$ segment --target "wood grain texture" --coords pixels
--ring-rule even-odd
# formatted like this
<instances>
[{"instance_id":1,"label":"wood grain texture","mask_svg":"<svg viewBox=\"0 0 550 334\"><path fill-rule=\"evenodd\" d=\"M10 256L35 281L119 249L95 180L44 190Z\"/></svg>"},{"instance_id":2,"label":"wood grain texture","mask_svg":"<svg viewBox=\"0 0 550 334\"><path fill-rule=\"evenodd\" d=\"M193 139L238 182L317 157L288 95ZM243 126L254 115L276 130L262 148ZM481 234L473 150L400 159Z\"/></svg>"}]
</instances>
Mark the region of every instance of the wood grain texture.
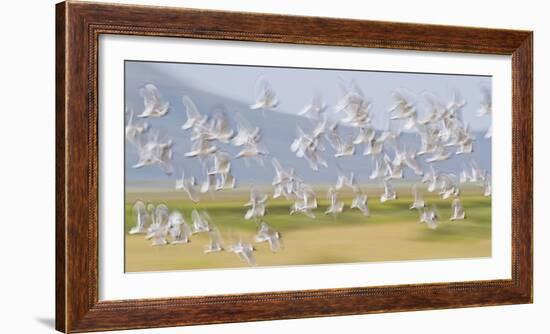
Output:
<instances>
[{"instance_id":1,"label":"wood grain texture","mask_svg":"<svg viewBox=\"0 0 550 334\"><path fill-rule=\"evenodd\" d=\"M55 170L56 176L56 247L55 251L56 257L55 261L56 265L56 309L55 328L62 331L66 328L65 319L65 307L66 303L65 296L66 279L65 274L65 263L66 258L65 254L66 238L65 232L66 228L65 213L65 185L66 181L65 176L65 139L66 135L65 130L65 103L66 99L65 90L65 57L64 53L66 48L65 38L66 34L65 8L65 4L61 3L56 8L56 25L55 29L56 37L56 113L55 121L56 123L56 166Z\"/></svg>"},{"instance_id":2,"label":"wood grain texture","mask_svg":"<svg viewBox=\"0 0 550 334\"><path fill-rule=\"evenodd\" d=\"M322 316L510 304L532 302L532 169L533 41L531 32L521 31L291 16L90 3L68 1L57 5L56 12L56 305L56 327L59 331L72 332L155 327ZM100 34L115 34L303 44L432 51L512 55L513 112L512 211L512 279L487 281L278 292L236 295L116 301L98 301L97 217L98 207L97 160L98 156L97 137L97 44Z\"/></svg>"}]
</instances>

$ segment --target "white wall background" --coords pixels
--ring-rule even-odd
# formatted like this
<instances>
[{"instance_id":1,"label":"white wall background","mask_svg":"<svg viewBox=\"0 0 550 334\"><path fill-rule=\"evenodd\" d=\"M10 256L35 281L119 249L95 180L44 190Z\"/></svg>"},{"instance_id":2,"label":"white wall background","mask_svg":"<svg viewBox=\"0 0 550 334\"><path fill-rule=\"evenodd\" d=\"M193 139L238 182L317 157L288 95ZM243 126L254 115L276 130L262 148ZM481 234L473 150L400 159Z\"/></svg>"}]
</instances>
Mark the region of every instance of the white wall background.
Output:
<instances>
[{"instance_id":1,"label":"white wall background","mask_svg":"<svg viewBox=\"0 0 550 334\"><path fill-rule=\"evenodd\" d=\"M0 13L0 155L0 208L2 212L0 220L0 333L53 333L54 301L54 148L54 0L29 0L3 3ZM550 251L550 229L544 209L545 201L543 190L549 183L550 158L546 146L550 141L550 133L545 128L550 119L550 27L544 1L480 1L462 0L458 2L408 0L373 2L345 0L326 2L311 0L294 1L284 0L247 1L243 0L221 1L129 0L133 3L171 5L202 8L385 20L535 30L535 194L535 263L535 303L531 305L508 306L293 320L134 331L137 333L270 333L311 331L329 333L344 330L351 333L377 332L438 333L547 333L549 329L546 317L550 308L550 270L548 266Z\"/></svg>"}]
</instances>

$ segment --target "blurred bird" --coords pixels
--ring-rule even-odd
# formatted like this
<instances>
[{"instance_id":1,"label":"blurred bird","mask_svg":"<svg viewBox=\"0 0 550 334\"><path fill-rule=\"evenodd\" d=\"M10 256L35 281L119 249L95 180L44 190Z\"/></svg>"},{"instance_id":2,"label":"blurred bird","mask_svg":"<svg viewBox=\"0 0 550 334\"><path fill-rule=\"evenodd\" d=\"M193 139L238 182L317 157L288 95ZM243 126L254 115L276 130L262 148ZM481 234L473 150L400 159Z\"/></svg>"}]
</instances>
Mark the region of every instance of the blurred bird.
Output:
<instances>
[{"instance_id":1,"label":"blurred bird","mask_svg":"<svg viewBox=\"0 0 550 334\"><path fill-rule=\"evenodd\" d=\"M256 263L255 258L253 253L256 249L250 244L240 241L236 243L231 245L228 249L228 251L236 254L244 261L249 265L253 267Z\"/></svg>"},{"instance_id":2,"label":"blurred bird","mask_svg":"<svg viewBox=\"0 0 550 334\"><path fill-rule=\"evenodd\" d=\"M181 179L177 180L176 179L176 184L175 189L179 190L183 190L188 196L190 200L196 203L199 200L195 189L196 181L195 183L195 178L193 177L186 179L185 177L185 173L183 170L182 173Z\"/></svg>"},{"instance_id":3,"label":"blurred bird","mask_svg":"<svg viewBox=\"0 0 550 334\"><path fill-rule=\"evenodd\" d=\"M257 219L264 216L265 212L266 204L268 197L267 195L262 193L253 187L250 192L250 200L244 206L251 207L247 211L244 217L248 220L253 219L251 218Z\"/></svg>"},{"instance_id":4,"label":"blurred bird","mask_svg":"<svg viewBox=\"0 0 550 334\"><path fill-rule=\"evenodd\" d=\"M384 191L380 198L380 202L384 203L385 202L391 200L397 199L397 195L392 185L389 180L383 180L383 183Z\"/></svg>"},{"instance_id":5,"label":"blurred bird","mask_svg":"<svg viewBox=\"0 0 550 334\"><path fill-rule=\"evenodd\" d=\"M200 214L195 208L192 212L192 221L191 234L195 234L200 233L207 232L211 231L210 222L210 218L206 211L202 211Z\"/></svg>"},{"instance_id":6,"label":"blurred bird","mask_svg":"<svg viewBox=\"0 0 550 334\"><path fill-rule=\"evenodd\" d=\"M147 232L148 223L149 217L145 205L142 201L138 200L134 203L133 208L136 219L136 225L129 230L129 234L142 234Z\"/></svg>"},{"instance_id":7,"label":"blurred bird","mask_svg":"<svg viewBox=\"0 0 550 334\"><path fill-rule=\"evenodd\" d=\"M314 135L307 134L299 127L297 127L297 136L291 144L290 147L291 151L295 153L298 158L303 158L307 161L310 168L315 171L319 170L319 166L328 167L327 163L320 153L322 151L324 151L324 147L320 143L320 138Z\"/></svg>"},{"instance_id":8,"label":"blurred bird","mask_svg":"<svg viewBox=\"0 0 550 334\"><path fill-rule=\"evenodd\" d=\"M382 179L385 175L385 169L386 171L385 163L380 158L372 156L372 162L373 166L369 179L373 180L374 179Z\"/></svg>"},{"instance_id":9,"label":"blurred bird","mask_svg":"<svg viewBox=\"0 0 550 334\"><path fill-rule=\"evenodd\" d=\"M345 82L341 82L341 95L337 103L334 108L337 113L342 112L346 115L341 120L342 122L355 127L363 127L371 123L372 119L372 103L366 99L361 89L353 79L348 86Z\"/></svg>"},{"instance_id":10,"label":"blurred bird","mask_svg":"<svg viewBox=\"0 0 550 334\"><path fill-rule=\"evenodd\" d=\"M365 216L370 216L370 214L368 206L368 198L366 194L358 193L353 199L350 208L352 209L356 208L360 210L363 214Z\"/></svg>"},{"instance_id":11,"label":"blurred bird","mask_svg":"<svg viewBox=\"0 0 550 334\"><path fill-rule=\"evenodd\" d=\"M152 239L152 246L160 246L168 244L166 238L168 231L168 207L164 204L158 204L154 209L154 216L153 223L148 227L146 237L147 241Z\"/></svg>"},{"instance_id":12,"label":"blurred bird","mask_svg":"<svg viewBox=\"0 0 550 334\"><path fill-rule=\"evenodd\" d=\"M248 144L256 144L260 142L262 136L261 131L259 127L252 127L250 124L241 114L237 113L235 117L237 125L237 132L235 136L231 139L231 144L238 147Z\"/></svg>"},{"instance_id":13,"label":"blurred bird","mask_svg":"<svg viewBox=\"0 0 550 334\"><path fill-rule=\"evenodd\" d=\"M390 107L389 111L391 115L390 118L391 120L414 119L415 123L417 114L415 101L414 103L413 99L413 94L410 92L402 88L398 88L392 92L393 105Z\"/></svg>"},{"instance_id":14,"label":"blurred bird","mask_svg":"<svg viewBox=\"0 0 550 334\"><path fill-rule=\"evenodd\" d=\"M436 146L433 152L431 157L426 159L427 162L435 162L440 161L447 160L452 156L452 152L448 151L445 150L443 146Z\"/></svg>"},{"instance_id":15,"label":"blurred bird","mask_svg":"<svg viewBox=\"0 0 550 334\"><path fill-rule=\"evenodd\" d=\"M147 231L147 234L145 238L148 240L152 240L152 246L162 246L167 244L168 243L166 239L167 231L167 226L159 224L160 223L155 223L151 225L150 225Z\"/></svg>"},{"instance_id":16,"label":"blurred bird","mask_svg":"<svg viewBox=\"0 0 550 334\"><path fill-rule=\"evenodd\" d=\"M484 196L491 196L492 192L491 183L491 179L486 170L485 173L483 177L484 182L483 185L484 192Z\"/></svg>"},{"instance_id":17,"label":"blurred bird","mask_svg":"<svg viewBox=\"0 0 550 334\"><path fill-rule=\"evenodd\" d=\"M307 116L314 119L319 119L321 116L326 110L327 109L327 105L323 102L322 98L319 94L315 94L311 102L302 108L303 109L298 112L298 115L303 116Z\"/></svg>"},{"instance_id":18,"label":"blurred bird","mask_svg":"<svg viewBox=\"0 0 550 334\"><path fill-rule=\"evenodd\" d=\"M208 232L210 241L208 245L206 246L205 247L203 252L206 254L212 253L219 252L223 251L224 249L220 234L218 230L216 229L212 229Z\"/></svg>"},{"instance_id":19,"label":"blurred bird","mask_svg":"<svg viewBox=\"0 0 550 334\"><path fill-rule=\"evenodd\" d=\"M215 177L216 176L206 173L205 177L199 188L201 193L205 193L209 191L210 191L214 184L215 180L214 181Z\"/></svg>"},{"instance_id":20,"label":"blurred bird","mask_svg":"<svg viewBox=\"0 0 550 334\"><path fill-rule=\"evenodd\" d=\"M417 187L416 183L412 188L413 198L413 202L410 206L409 209L419 209L425 207L425 203L421 194L418 190Z\"/></svg>"},{"instance_id":21,"label":"blurred bird","mask_svg":"<svg viewBox=\"0 0 550 334\"><path fill-rule=\"evenodd\" d=\"M273 198L277 198L282 195L287 199L291 199L296 185L296 181L293 168L287 170L283 168L278 159L274 157L272 160L272 164L275 170L275 174L274 178L272 182L272 186L274 187L274 191Z\"/></svg>"},{"instance_id":22,"label":"blurred bird","mask_svg":"<svg viewBox=\"0 0 550 334\"><path fill-rule=\"evenodd\" d=\"M140 94L143 98L144 102L144 109L140 115L136 116L140 118L151 117L161 117L167 114L170 108L169 103L162 100L160 93L155 85L151 84L145 84L140 90Z\"/></svg>"},{"instance_id":23,"label":"blurred bird","mask_svg":"<svg viewBox=\"0 0 550 334\"><path fill-rule=\"evenodd\" d=\"M214 154L214 168L207 173L210 176L216 177L216 182L215 189L220 190L226 187L235 188L236 184L236 180L231 173L231 156L227 152L219 151Z\"/></svg>"},{"instance_id":24,"label":"blurred bird","mask_svg":"<svg viewBox=\"0 0 550 334\"><path fill-rule=\"evenodd\" d=\"M491 114L492 110L492 94L490 88L486 86L483 86L479 88L481 93L482 99L481 97L480 107L477 112L477 116L482 116Z\"/></svg>"},{"instance_id":25,"label":"blurred bird","mask_svg":"<svg viewBox=\"0 0 550 334\"><path fill-rule=\"evenodd\" d=\"M376 134L376 132L373 127L368 126L370 127L363 127L359 128L359 132L357 136L355 138L352 143L355 145L365 144L369 146L374 139Z\"/></svg>"},{"instance_id":26,"label":"blurred bird","mask_svg":"<svg viewBox=\"0 0 550 334\"><path fill-rule=\"evenodd\" d=\"M150 131L148 134L147 142L138 148L138 153L139 159L137 163L132 166L132 168L140 168L153 165L159 166L160 169L170 176L173 172L172 159L172 147L173 143L171 139L164 142L160 141L158 132Z\"/></svg>"},{"instance_id":27,"label":"blurred bird","mask_svg":"<svg viewBox=\"0 0 550 334\"><path fill-rule=\"evenodd\" d=\"M229 143L234 136L236 132L232 129L231 129L228 121L226 115L226 110L225 106L217 106L217 109L215 109L211 127L211 134L212 138L226 144Z\"/></svg>"},{"instance_id":28,"label":"blurred bird","mask_svg":"<svg viewBox=\"0 0 550 334\"><path fill-rule=\"evenodd\" d=\"M184 156L187 157L197 157L202 161L207 157L216 152L219 149L214 145L209 142L209 141L202 139L198 139L200 140L195 141L192 146L191 151L185 153Z\"/></svg>"},{"instance_id":29,"label":"blurred bird","mask_svg":"<svg viewBox=\"0 0 550 334\"><path fill-rule=\"evenodd\" d=\"M315 193L311 187L300 182L295 192L295 201L291 207L290 214L298 213L302 213L308 217L313 219L315 216L312 210L317 208L317 201Z\"/></svg>"},{"instance_id":30,"label":"blurred bird","mask_svg":"<svg viewBox=\"0 0 550 334\"><path fill-rule=\"evenodd\" d=\"M325 214L330 214L337 215L335 214L340 213L343 211L344 203L340 200L337 197L337 192L333 187L329 187L329 189L327 195L328 200L329 198L330 204L328 208L325 212Z\"/></svg>"},{"instance_id":31,"label":"blurred bird","mask_svg":"<svg viewBox=\"0 0 550 334\"><path fill-rule=\"evenodd\" d=\"M273 110L279 105L279 101L276 96L274 91L269 83L263 76L257 79L255 90L255 100L254 104L250 105L250 109L255 110L259 109L264 110Z\"/></svg>"},{"instance_id":32,"label":"blurred bird","mask_svg":"<svg viewBox=\"0 0 550 334\"><path fill-rule=\"evenodd\" d=\"M404 177L402 163L401 161L395 163L391 160L387 154L384 154L384 161L386 168L386 170L384 176L385 176L387 180L394 179L401 179Z\"/></svg>"},{"instance_id":33,"label":"blurred bird","mask_svg":"<svg viewBox=\"0 0 550 334\"><path fill-rule=\"evenodd\" d=\"M355 176L353 172L351 172L347 175L343 173L339 167L338 166L339 172L339 173L334 189L338 191L344 188L344 186L348 187L352 190L355 191L359 188L358 187L356 183Z\"/></svg>"},{"instance_id":34,"label":"blurred bird","mask_svg":"<svg viewBox=\"0 0 550 334\"><path fill-rule=\"evenodd\" d=\"M450 220L452 221L465 219L465 212L463 207L462 206L460 199L458 197L453 200L451 207L451 216Z\"/></svg>"},{"instance_id":35,"label":"blurred bird","mask_svg":"<svg viewBox=\"0 0 550 334\"><path fill-rule=\"evenodd\" d=\"M420 212L420 223L424 223L431 229L435 229L438 227L439 223L439 215L437 214L437 210L435 206L432 206L432 208L423 208Z\"/></svg>"},{"instance_id":36,"label":"blurred bird","mask_svg":"<svg viewBox=\"0 0 550 334\"><path fill-rule=\"evenodd\" d=\"M162 225L166 225L168 224L169 216L169 209L166 204L161 203L156 206L154 211L155 223L161 224Z\"/></svg>"},{"instance_id":37,"label":"blurred bird","mask_svg":"<svg viewBox=\"0 0 550 334\"><path fill-rule=\"evenodd\" d=\"M189 243L189 238L191 234L191 230L188 225L187 225L183 216L179 211L176 210L171 212L168 218L168 222L167 226L168 234L171 238L170 244L180 244Z\"/></svg>"},{"instance_id":38,"label":"blurred bird","mask_svg":"<svg viewBox=\"0 0 550 334\"><path fill-rule=\"evenodd\" d=\"M467 103L458 90L455 90L453 96L452 100L447 104L446 109L445 117L457 117L457 112L458 113L464 108ZM459 116L458 116L459 119L461 117Z\"/></svg>"},{"instance_id":39,"label":"blurred bird","mask_svg":"<svg viewBox=\"0 0 550 334\"><path fill-rule=\"evenodd\" d=\"M184 130L188 130L197 126L202 126L207 120L209 116L201 115L191 98L187 96L183 96L182 101L185 107L186 111L187 119L185 123L180 127Z\"/></svg>"},{"instance_id":40,"label":"blurred bird","mask_svg":"<svg viewBox=\"0 0 550 334\"><path fill-rule=\"evenodd\" d=\"M338 158L346 156L351 156L355 154L355 146L352 141L345 140L338 135L336 127L331 131L326 134L328 140L335 152L334 156Z\"/></svg>"},{"instance_id":41,"label":"blurred bird","mask_svg":"<svg viewBox=\"0 0 550 334\"><path fill-rule=\"evenodd\" d=\"M129 142L139 149L143 144L143 135L149 128L148 123L144 122L137 122L134 119L134 111L129 109L129 118L125 128L125 136L128 141Z\"/></svg>"},{"instance_id":42,"label":"blurred bird","mask_svg":"<svg viewBox=\"0 0 550 334\"><path fill-rule=\"evenodd\" d=\"M281 236L279 232L273 230L264 222L262 222L258 231L254 238L255 242L259 243L266 242L268 243L272 252L277 252L281 247L281 241L280 243Z\"/></svg>"},{"instance_id":43,"label":"blurred bird","mask_svg":"<svg viewBox=\"0 0 550 334\"><path fill-rule=\"evenodd\" d=\"M250 159L254 158L258 163L262 167L264 163L262 157L268 153L267 150L263 149L259 144L248 143L240 152L238 152L234 159L238 159L242 158L246 159ZM245 160L248 164L247 160Z\"/></svg>"}]
</instances>

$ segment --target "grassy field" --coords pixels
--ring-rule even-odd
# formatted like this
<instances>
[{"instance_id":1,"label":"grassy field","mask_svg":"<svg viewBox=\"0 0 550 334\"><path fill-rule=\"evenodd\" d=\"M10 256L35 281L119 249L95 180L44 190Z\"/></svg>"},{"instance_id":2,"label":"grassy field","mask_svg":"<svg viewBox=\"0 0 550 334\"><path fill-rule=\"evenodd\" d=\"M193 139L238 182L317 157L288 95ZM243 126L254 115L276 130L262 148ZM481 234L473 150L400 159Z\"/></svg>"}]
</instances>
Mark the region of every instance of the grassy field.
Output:
<instances>
[{"instance_id":1,"label":"grassy field","mask_svg":"<svg viewBox=\"0 0 550 334\"><path fill-rule=\"evenodd\" d=\"M369 191L369 205L371 216L366 217L356 210L349 210L352 194L343 192L342 197L346 205L343 214L335 216L322 214L328 204L326 199L319 198L319 207L315 212L317 219L311 219L303 215L289 215L290 202L283 199L268 199L265 221L274 229L282 233L283 249L276 253L271 252L267 243L255 244L257 266L326 264L341 263L487 257L491 256L491 197L482 197L478 189L466 189L461 196L462 203L466 211L467 219L462 221L449 222L451 200L443 200L436 196L425 195L425 202L437 205L442 223L435 231L420 223L418 212L407 208L412 200L408 189L398 189L399 199L381 204L378 199L380 190ZM135 218L131 208L137 198L145 202L164 203L172 210L176 209L183 213L189 224L191 211L195 208L207 210L225 242L231 242L233 238L240 238L251 243L257 228L256 222L244 220L246 209L243 205L248 199L248 193L244 190L203 195L199 203L195 205L180 192L129 191L126 195L125 248L125 268L126 272L246 267L246 263L233 253L226 252L203 254L203 248L208 242L208 234L193 235L189 244L152 247L150 241L144 239L144 235L129 235L128 231L134 224ZM320 188L318 193L326 194Z\"/></svg>"}]
</instances>

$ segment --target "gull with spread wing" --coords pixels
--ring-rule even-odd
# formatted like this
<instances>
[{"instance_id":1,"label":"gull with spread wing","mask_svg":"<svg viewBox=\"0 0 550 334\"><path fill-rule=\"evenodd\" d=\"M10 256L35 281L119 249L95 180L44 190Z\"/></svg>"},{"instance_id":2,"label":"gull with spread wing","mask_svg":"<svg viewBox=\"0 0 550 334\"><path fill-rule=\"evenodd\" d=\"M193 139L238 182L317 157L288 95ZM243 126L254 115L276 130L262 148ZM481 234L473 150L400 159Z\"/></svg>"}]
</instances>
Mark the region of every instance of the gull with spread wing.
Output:
<instances>
[{"instance_id":1,"label":"gull with spread wing","mask_svg":"<svg viewBox=\"0 0 550 334\"><path fill-rule=\"evenodd\" d=\"M291 207L290 214L298 213L302 213L308 217L313 219L315 216L312 210L317 208L317 203L316 194L310 186L300 182L295 193L295 201Z\"/></svg>"},{"instance_id":2,"label":"gull with spread wing","mask_svg":"<svg viewBox=\"0 0 550 334\"><path fill-rule=\"evenodd\" d=\"M237 126L237 132L235 136L231 139L231 144L238 147L248 144L255 144L260 142L262 136L260 127L252 127L250 123L239 113L235 114L235 118Z\"/></svg>"},{"instance_id":3,"label":"gull with spread wing","mask_svg":"<svg viewBox=\"0 0 550 334\"><path fill-rule=\"evenodd\" d=\"M253 253L255 249L251 244L243 242L241 239L240 241L236 243L229 246L228 251L233 253L237 255L250 266L254 266L256 263L256 261Z\"/></svg>"},{"instance_id":4,"label":"gull with spread wing","mask_svg":"<svg viewBox=\"0 0 550 334\"><path fill-rule=\"evenodd\" d=\"M192 144L191 151L185 153L184 156L187 157L198 157L200 161L204 161L205 158L214 153L219 149L216 146L212 144L208 141L204 139L200 139L196 141Z\"/></svg>"},{"instance_id":5,"label":"gull with spread wing","mask_svg":"<svg viewBox=\"0 0 550 334\"><path fill-rule=\"evenodd\" d=\"M412 118L416 121L417 112L416 111L416 104L415 104L412 92L410 92L402 88L398 88L392 92L393 105L390 107L389 111L391 115L390 118L392 120L400 120Z\"/></svg>"},{"instance_id":6,"label":"gull with spread wing","mask_svg":"<svg viewBox=\"0 0 550 334\"><path fill-rule=\"evenodd\" d=\"M222 105L218 105L214 110L214 115L212 119L211 136L215 139L223 143L229 143L234 136L236 132L232 129L231 129L226 115L227 111L226 107Z\"/></svg>"},{"instance_id":7,"label":"gull with spread wing","mask_svg":"<svg viewBox=\"0 0 550 334\"><path fill-rule=\"evenodd\" d=\"M334 129L326 134L328 140L335 152L334 156L338 158L340 157L351 156L355 154L355 146L351 140L345 140L338 134L336 126Z\"/></svg>"},{"instance_id":8,"label":"gull with spread wing","mask_svg":"<svg viewBox=\"0 0 550 334\"><path fill-rule=\"evenodd\" d=\"M364 94L358 84L353 79L348 86L345 82L340 81L341 95L334 109L336 113L342 112L346 115L341 120L342 122L355 127L363 127L371 123L372 119L372 103L365 98Z\"/></svg>"},{"instance_id":9,"label":"gull with spread wing","mask_svg":"<svg viewBox=\"0 0 550 334\"><path fill-rule=\"evenodd\" d=\"M226 187L235 188L236 184L236 180L231 173L231 156L227 152L219 151L214 154L214 169L208 172L208 176L216 176L216 184L215 189L220 190Z\"/></svg>"},{"instance_id":10,"label":"gull with spread wing","mask_svg":"<svg viewBox=\"0 0 550 334\"><path fill-rule=\"evenodd\" d=\"M400 160L395 160L395 162L391 160L387 154L384 154L384 161L386 169L385 174L386 179L390 180L391 179L401 179L404 177L402 164Z\"/></svg>"},{"instance_id":11,"label":"gull with spread wing","mask_svg":"<svg viewBox=\"0 0 550 334\"><path fill-rule=\"evenodd\" d=\"M253 219L257 219L265 215L266 204L268 197L267 195L261 192L254 188L250 189L250 197L249 201L244 206L251 207L247 211L244 217L247 220Z\"/></svg>"},{"instance_id":12,"label":"gull with spread wing","mask_svg":"<svg viewBox=\"0 0 550 334\"><path fill-rule=\"evenodd\" d=\"M261 76L257 80L255 88L255 100L254 104L250 105L250 109L255 110L261 109L262 110L274 110L279 105L279 101L273 89L270 84L265 77Z\"/></svg>"},{"instance_id":13,"label":"gull with spread wing","mask_svg":"<svg viewBox=\"0 0 550 334\"><path fill-rule=\"evenodd\" d=\"M172 147L173 143L171 139L164 142L160 141L158 132L149 130L147 142L138 148L138 153L139 159L137 163L132 166L132 168L143 168L141 167L156 165L164 172L169 175L173 174L172 157Z\"/></svg>"},{"instance_id":14,"label":"gull with spread wing","mask_svg":"<svg viewBox=\"0 0 550 334\"><path fill-rule=\"evenodd\" d=\"M144 109L140 115L136 116L140 118L153 117L161 117L167 114L170 108L169 102L164 102L157 87L154 85L149 83L144 85L140 90L140 94L143 98L144 102Z\"/></svg>"},{"instance_id":15,"label":"gull with spread wing","mask_svg":"<svg viewBox=\"0 0 550 334\"><path fill-rule=\"evenodd\" d=\"M319 94L315 94L311 102L302 108L298 113L298 115L302 116L306 116L315 119L319 119L324 112L326 111L327 107L327 105L323 102L322 98Z\"/></svg>"},{"instance_id":16,"label":"gull with spread wing","mask_svg":"<svg viewBox=\"0 0 550 334\"><path fill-rule=\"evenodd\" d=\"M275 170L275 174L274 178L272 182L272 186L274 187L274 191L273 198L277 198L282 195L287 199L291 199L295 188L296 179L295 178L294 171L292 168L288 170L284 169L276 157L272 158L272 159L272 164Z\"/></svg>"},{"instance_id":17,"label":"gull with spread wing","mask_svg":"<svg viewBox=\"0 0 550 334\"><path fill-rule=\"evenodd\" d=\"M201 126L207 121L208 117L207 115L202 115L198 110L196 106L192 100L189 96L183 96L182 101L185 107L187 118L186 122L181 127L184 131L198 126Z\"/></svg>"},{"instance_id":18,"label":"gull with spread wing","mask_svg":"<svg viewBox=\"0 0 550 334\"><path fill-rule=\"evenodd\" d=\"M272 252L277 252L281 247L281 235L279 232L275 231L269 227L267 223L262 222L257 233L254 238L255 242L258 243L267 242L269 245Z\"/></svg>"}]
</instances>

